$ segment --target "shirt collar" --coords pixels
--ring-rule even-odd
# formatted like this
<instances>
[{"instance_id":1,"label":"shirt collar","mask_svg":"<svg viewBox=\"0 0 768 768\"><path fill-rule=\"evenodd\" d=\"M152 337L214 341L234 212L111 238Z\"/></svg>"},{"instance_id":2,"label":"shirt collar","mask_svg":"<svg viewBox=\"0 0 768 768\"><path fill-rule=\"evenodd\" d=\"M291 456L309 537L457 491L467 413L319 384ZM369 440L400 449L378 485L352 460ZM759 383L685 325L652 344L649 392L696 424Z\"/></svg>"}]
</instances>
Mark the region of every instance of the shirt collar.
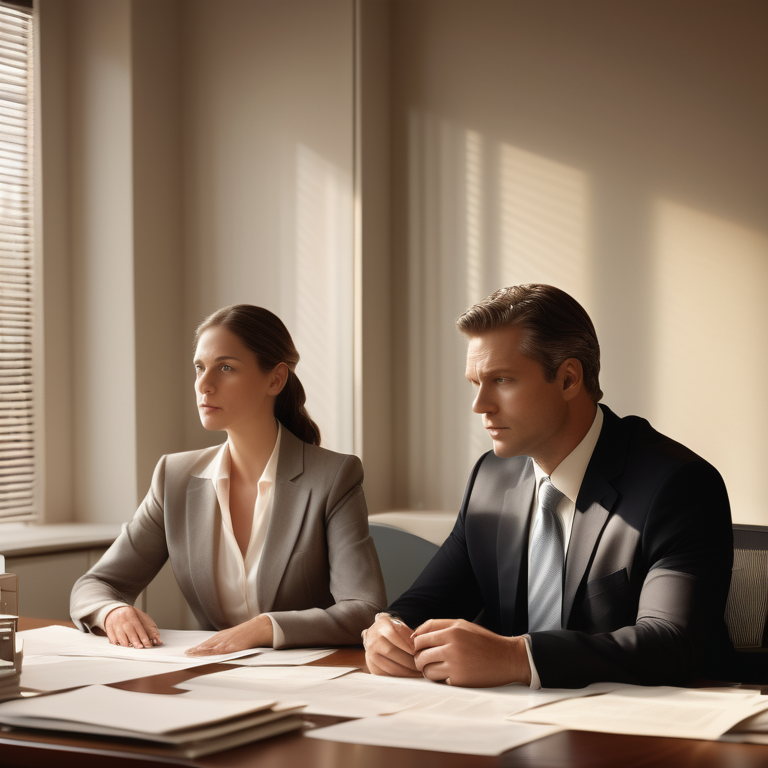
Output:
<instances>
[{"instance_id":1,"label":"shirt collar","mask_svg":"<svg viewBox=\"0 0 768 768\"><path fill-rule=\"evenodd\" d=\"M550 477L552 484L568 498L571 502L575 504L582 481L593 452L600 434L603 422L603 411L598 405L592 425L582 440L572 452L559 464ZM534 461L534 471L536 479L537 490L542 480L547 476L543 469Z\"/></svg>"},{"instance_id":2,"label":"shirt collar","mask_svg":"<svg viewBox=\"0 0 768 768\"><path fill-rule=\"evenodd\" d=\"M196 476L209 479L216 485L220 480L229 479L231 462L229 446L229 442L225 441L220 447L209 464ZM274 484L276 476L282 431L282 426L278 421L278 432L276 441L271 455L259 480L259 488L264 483Z\"/></svg>"}]
</instances>

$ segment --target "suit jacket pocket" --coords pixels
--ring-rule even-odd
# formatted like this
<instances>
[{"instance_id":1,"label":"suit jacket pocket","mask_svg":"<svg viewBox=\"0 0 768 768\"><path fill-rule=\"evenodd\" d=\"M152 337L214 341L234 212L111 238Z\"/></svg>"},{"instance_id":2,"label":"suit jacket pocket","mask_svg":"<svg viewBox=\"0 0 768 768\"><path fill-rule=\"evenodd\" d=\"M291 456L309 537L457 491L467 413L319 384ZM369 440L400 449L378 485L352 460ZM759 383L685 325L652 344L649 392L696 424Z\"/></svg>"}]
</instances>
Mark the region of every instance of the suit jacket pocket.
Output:
<instances>
[{"instance_id":1,"label":"suit jacket pocket","mask_svg":"<svg viewBox=\"0 0 768 768\"><path fill-rule=\"evenodd\" d=\"M587 583L584 606L584 630L591 633L613 631L622 626L633 623L633 618L636 614L636 605L631 609L630 585L626 568L617 571Z\"/></svg>"},{"instance_id":2,"label":"suit jacket pocket","mask_svg":"<svg viewBox=\"0 0 768 768\"><path fill-rule=\"evenodd\" d=\"M586 588L586 598L590 599L603 592L618 586L623 583L628 581L628 576L626 568L623 568L605 576L593 580L587 583Z\"/></svg>"}]
</instances>

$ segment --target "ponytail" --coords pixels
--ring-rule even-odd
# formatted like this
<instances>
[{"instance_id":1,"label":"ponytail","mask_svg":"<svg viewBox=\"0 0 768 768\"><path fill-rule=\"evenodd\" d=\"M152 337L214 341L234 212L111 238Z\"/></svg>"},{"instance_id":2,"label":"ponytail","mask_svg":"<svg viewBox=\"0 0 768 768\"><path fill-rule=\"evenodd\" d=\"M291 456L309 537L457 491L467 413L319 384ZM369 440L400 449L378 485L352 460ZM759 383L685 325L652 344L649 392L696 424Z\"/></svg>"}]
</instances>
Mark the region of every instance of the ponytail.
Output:
<instances>
[{"instance_id":1,"label":"ponytail","mask_svg":"<svg viewBox=\"0 0 768 768\"><path fill-rule=\"evenodd\" d=\"M317 425L309 416L305 408L306 397L304 389L298 377L293 370L289 370L286 383L276 400L275 407L275 416L279 422L297 437L304 442L319 446L321 440L320 431Z\"/></svg>"}]
</instances>

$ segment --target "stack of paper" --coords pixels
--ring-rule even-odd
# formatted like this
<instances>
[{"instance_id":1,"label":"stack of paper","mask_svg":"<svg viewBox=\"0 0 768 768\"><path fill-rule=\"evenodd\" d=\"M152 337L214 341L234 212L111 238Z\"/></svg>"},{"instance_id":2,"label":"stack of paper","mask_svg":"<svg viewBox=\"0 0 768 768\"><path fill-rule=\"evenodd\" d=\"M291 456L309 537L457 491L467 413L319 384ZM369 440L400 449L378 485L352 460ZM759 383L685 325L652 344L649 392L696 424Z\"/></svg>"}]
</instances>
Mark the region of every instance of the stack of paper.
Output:
<instances>
[{"instance_id":1,"label":"stack of paper","mask_svg":"<svg viewBox=\"0 0 768 768\"><path fill-rule=\"evenodd\" d=\"M63 693L0 703L0 723L11 726L83 733L101 736L122 738L152 744L152 752L193 758L237 746L303 727L298 706L282 706L273 700L197 700L191 694L169 695L147 694L99 686L91 686Z\"/></svg>"},{"instance_id":2,"label":"stack of paper","mask_svg":"<svg viewBox=\"0 0 768 768\"><path fill-rule=\"evenodd\" d=\"M763 711L762 713L752 716L741 722L723 735L720 740L735 742L745 742L768 745L768 711Z\"/></svg>"}]
</instances>

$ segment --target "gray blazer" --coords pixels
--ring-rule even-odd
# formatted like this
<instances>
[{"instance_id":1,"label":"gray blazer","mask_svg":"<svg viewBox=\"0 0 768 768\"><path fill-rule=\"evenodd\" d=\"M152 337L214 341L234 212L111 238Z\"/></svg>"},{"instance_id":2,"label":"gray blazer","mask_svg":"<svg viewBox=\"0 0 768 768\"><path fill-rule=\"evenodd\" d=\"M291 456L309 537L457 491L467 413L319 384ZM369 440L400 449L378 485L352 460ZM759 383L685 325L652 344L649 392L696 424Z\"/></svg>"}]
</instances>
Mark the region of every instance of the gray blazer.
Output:
<instances>
[{"instance_id":1,"label":"gray blazer","mask_svg":"<svg viewBox=\"0 0 768 768\"><path fill-rule=\"evenodd\" d=\"M366 506L362 487L363 471L359 458L308 445L283 428L278 462L272 514L258 571L257 593L260 610L272 614L286 638L282 647L353 644L360 642L360 631L372 624L374 616L386 603L385 589L374 544L369 534ZM136 513L100 561L75 583L71 597L71 618L83 630L88 631L87 618L105 604L116 601L132 604L169 557L175 577L197 620L208 629L222 629L228 626L219 606L214 574L214 557L218 547L219 526L215 522L220 509L211 479L196 477L209 464L219 447L212 448L163 456L156 467L149 492Z\"/></svg>"}]
</instances>

